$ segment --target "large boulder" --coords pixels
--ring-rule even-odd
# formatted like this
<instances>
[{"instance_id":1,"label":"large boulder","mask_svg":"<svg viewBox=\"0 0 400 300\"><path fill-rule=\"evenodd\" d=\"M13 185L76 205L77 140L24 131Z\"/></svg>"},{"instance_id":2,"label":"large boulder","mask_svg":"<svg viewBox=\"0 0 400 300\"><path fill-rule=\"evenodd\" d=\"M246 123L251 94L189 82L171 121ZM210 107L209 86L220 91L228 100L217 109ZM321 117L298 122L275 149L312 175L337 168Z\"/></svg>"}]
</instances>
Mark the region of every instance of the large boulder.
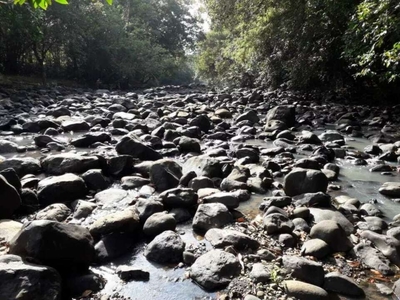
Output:
<instances>
[{"instance_id":1,"label":"large boulder","mask_svg":"<svg viewBox=\"0 0 400 300\"><path fill-rule=\"evenodd\" d=\"M232 278L240 274L241 268L239 261L233 254L218 250L211 250L198 258L191 267L190 277L206 290L211 291L225 287L231 282Z\"/></svg>"},{"instance_id":2,"label":"large boulder","mask_svg":"<svg viewBox=\"0 0 400 300\"><path fill-rule=\"evenodd\" d=\"M284 181L284 187L285 193L289 196L294 196L306 193L326 192L328 184L328 180L326 176L323 172L316 170L310 169L294 168L290 173L285 176Z\"/></svg>"},{"instance_id":3,"label":"large boulder","mask_svg":"<svg viewBox=\"0 0 400 300\"><path fill-rule=\"evenodd\" d=\"M153 261L160 264L175 263L181 262L184 249L185 249L185 244L182 240L180 236L176 233L169 230L165 231L157 236L150 242L145 250L144 254L148 260Z\"/></svg>"},{"instance_id":4,"label":"large boulder","mask_svg":"<svg viewBox=\"0 0 400 300\"><path fill-rule=\"evenodd\" d=\"M42 206L46 206L55 203L66 202L70 202L83 197L87 194L87 189L84 180L80 177L70 173L59 176L54 176L48 177L40 181L38 185L38 197L39 201Z\"/></svg>"},{"instance_id":5,"label":"large boulder","mask_svg":"<svg viewBox=\"0 0 400 300\"><path fill-rule=\"evenodd\" d=\"M155 185L156 190L160 192L176 187L179 183L179 181L182 176L182 171L180 166L175 161L167 159L163 159L155 162L151 165L149 173L151 182Z\"/></svg>"},{"instance_id":6,"label":"large boulder","mask_svg":"<svg viewBox=\"0 0 400 300\"><path fill-rule=\"evenodd\" d=\"M46 173L54 175L61 175L67 173L76 173L78 174L83 173L91 169L100 169L100 162L97 156L83 156L78 154L70 153L64 153L62 154L50 155L43 159L42 164L43 169Z\"/></svg>"},{"instance_id":7,"label":"large boulder","mask_svg":"<svg viewBox=\"0 0 400 300\"><path fill-rule=\"evenodd\" d=\"M269 110L266 116L266 129L273 128L274 121L278 121L285 125L284 129L285 128L291 127L295 125L295 108L292 106L283 105L279 105Z\"/></svg>"},{"instance_id":8,"label":"large boulder","mask_svg":"<svg viewBox=\"0 0 400 300\"><path fill-rule=\"evenodd\" d=\"M88 230L81 226L44 220L37 220L25 224L17 235L13 239L10 243L10 253L24 257L31 257L44 264L53 267L63 269L70 269L76 267L87 267L94 261L94 254L93 239Z\"/></svg>"},{"instance_id":9,"label":"large boulder","mask_svg":"<svg viewBox=\"0 0 400 300\"><path fill-rule=\"evenodd\" d=\"M115 148L118 153L130 155L143 161L148 160L154 161L162 158L161 154L139 141L132 135L128 134L121 139L118 143Z\"/></svg>"},{"instance_id":10,"label":"large boulder","mask_svg":"<svg viewBox=\"0 0 400 300\"><path fill-rule=\"evenodd\" d=\"M20 257L16 255L5 255L0 257L0 291L1 299L8 300L14 299L45 300L56 300L60 299L61 293L61 278L57 271L50 267L32 264L26 262Z\"/></svg>"},{"instance_id":11,"label":"large boulder","mask_svg":"<svg viewBox=\"0 0 400 300\"><path fill-rule=\"evenodd\" d=\"M233 218L226 206L220 203L211 203L207 204L200 204L195 214L192 225L194 230L205 232L212 228L221 228L233 221Z\"/></svg>"},{"instance_id":12,"label":"large boulder","mask_svg":"<svg viewBox=\"0 0 400 300\"><path fill-rule=\"evenodd\" d=\"M11 217L14 213L21 205L21 199L16 189L11 185L8 182L1 174L0 176L0 219L2 219L11 218Z\"/></svg>"}]
</instances>

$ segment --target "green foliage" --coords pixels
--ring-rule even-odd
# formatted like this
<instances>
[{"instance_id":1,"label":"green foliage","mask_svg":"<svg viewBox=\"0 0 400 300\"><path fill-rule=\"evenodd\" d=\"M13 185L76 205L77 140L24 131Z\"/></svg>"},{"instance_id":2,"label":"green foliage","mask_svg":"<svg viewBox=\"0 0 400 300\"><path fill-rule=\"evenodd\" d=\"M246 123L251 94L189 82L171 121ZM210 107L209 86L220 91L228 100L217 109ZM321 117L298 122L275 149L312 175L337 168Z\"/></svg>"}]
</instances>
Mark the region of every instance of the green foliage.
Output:
<instances>
[{"instance_id":1,"label":"green foliage","mask_svg":"<svg viewBox=\"0 0 400 300\"><path fill-rule=\"evenodd\" d=\"M122 87L169 83L186 83L194 79L186 52L193 48L200 30L196 25L196 19L192 17L185 2L178 0L121 0L110 6L102 2L86 0L70 1L69 6L53 5L46 10L34 9L27 5L0 5L0 72L25 75L35 73L43 76L70 79L93 84L100 81L104 86L112 85Z\"/></svg>"},{"instance_id":2,"label":"green foliage","mask_svg":"<svg viewBox=\"0 0 400 300\"><path fill-rule=\"evenodd\" d=\"M365 0L360 3L349 0L303 0L299 1L285 0L205 0L206 6L212 21L212 31L207 34L206 39L199 44L200 49L196 65L199 76L211 82L226 85L249 84L249 77L253 84L276 88L283 84L288 87L301 89L322 88L336 89L357 84L367 84L366 79L388 84L393 83L399 79L400 41L400 20L399 15L400 5L397 0Z\"/></svg>"},{"instance_id":3,"label":"green foliage","mask_svg":"<svg viewBox=\"0 0 400 300\"><path fill-rule=\"evenodd\" d=\"M35 9L39 8L45 10L51 5L52 5L52 0L29 0L29 1ZM67 5L69 1L65 0L54 0L55 2L63 5ZM14 0L14 4L22 5L26 3L26 0ZM106 1L110 6L111 4L112 6L113 0L106 0Z\"/></svg>"},{"instance_id":4,"label":"green foliage","mask_svg":"<svg viewBox=\"0 0 400 300\"><path fill-rule=\"evenodd\" d=\"M358 6L350 21L348 29L344 37L345 45L343 56L348 60L356 78L365 78L382 83L392 83L399 80L400 72L400 5L398 1L388 0L363 0Z\"/></svg>"}]
</instances>

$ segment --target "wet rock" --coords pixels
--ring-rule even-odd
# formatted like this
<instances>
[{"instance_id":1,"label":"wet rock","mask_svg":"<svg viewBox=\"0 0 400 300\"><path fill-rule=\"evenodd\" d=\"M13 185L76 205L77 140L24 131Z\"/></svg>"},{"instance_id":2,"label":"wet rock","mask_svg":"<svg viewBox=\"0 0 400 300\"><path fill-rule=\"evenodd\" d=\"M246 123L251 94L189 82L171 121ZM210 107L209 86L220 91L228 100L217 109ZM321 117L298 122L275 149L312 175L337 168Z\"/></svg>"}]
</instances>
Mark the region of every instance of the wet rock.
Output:
<instances>
[{"instance_id":1,"label":"wet rock","mask_svg":"<svg viewBox=\"0 0 400 300\"><path fill-rule=\"evenodd\" d=\"M131 281L129 280L138 281L148 281L150 278L150 273L134 267L126 266L119 266L116 271L117 274L119 278L120 278L124 281Z\"/></svg>"},{"instance_id":2,"label":"wet rock","mask_svg":"<svg viewBox=\"0 0 400 300\"><path fill-rule=\"evenodd\" d=\"M183 171L182 169L183 174L189 173L189 172L193 171L199 176L205 176L211 178L215 177L222 178L222 167L220 162L216 159L208 156L203 155L199 156L192 157L186 160L186 161L183 165Z\"/></svg>"},{"instance_id":3,"label":"wet rock","mask_svg":"<svg viewBox=\"0 0 400 300\"><path fill-rule=\"evenodd\" d=\"M294 225L291 220L287 217L279 213L275 213L264 216L263 219L264 229L266 230L268 234L285 233L290 233L294 230Z\"/></svg>"},{"instance_id":4,"label":"wet rock","mask_svg":"<svg viewBox=\"0 0 400 300\"><path fill-rule=\"evenodd\" d=\"M344 140L344 138L339 132L330 130L325 131L327 132L322 133L319 137L320 140L324 142L331 142L340 140Z\"/></svg>"},{"instance_id":5,"label":"wet rock","mask_svg":"<svg viewBox=\"0 0 400 300\"><path fill-rule=\"evenodd\" d=\"M327 256L331 251L329 245L324 241L320 239L310 239L304 243L301 249L301 254L305 256L313 256L317 258L317 259L321 259Z\"/></svg>"},{"instance_id":6,"label":"wet rock","mask_svg":"<svg viewBox=\"0 0 400 300\"><path fill-rule=\"evenodd\" d=\"M105 286L105 281L100 275L88 272L90 273L84 274L76 274L78 275L73 274L66 277L63 281L63 287L65 291L69 295L73 297L79 298L80 297L89 290L94 293L100 291Z\"/></svg>"},{"instance_id":7,"label":"wet rock","mask_svg":"<svg viewBox=\"0 0 400 300\"><path fill-rule=\"evenodd\" d=\"M99 190L103 190L107 188L110 184L109 180L105 177L100 169L92 169L94 170L89 170L82 174L82 178L85 182L86 185L89 190L95 190L95 191Z\"/></svg>"},{"instance_id":8,"label":"wet rock","mask_svg":"<svg viewBox=\"0 0 400 300\"><path fill-rule=\"evenodd\" d=\"M135 196L131 194L127 191L122 189L112 188L110 188L95 194L95 200L97 204L100 204L104 206L114 206L119 203L131 203L134 199L135 201Z\"/></svg>"},{"instance_id":9,"label":"wet rock","mask_svg":"<svg viewBox=\"0 0 400 300\"><path fill-rule=\"evenodd\" d=\"M4 140L0 140L0 154L11 153L17 152L18 146L16 143L10 141Z\"/></svg>"},{"instance_id":10,"label":"wet rock","mask_svg":"<svg viewBox=\"0 0 400 300\"><path fill-rule=\"evenodd\" d=\"M381 187L378 192L386 196L393 197L400 197L400 183L398 182L385 182Z\"/></svg>"},{"instance_id":11,"label":"wet rock","mask_svg":"<svg viewBox=\"0 0 400 300\"><path fill-rule=\"evenodd\" d=\"M283 122L286 126L287 127L291 127L295 125L295 109L293 106L279 105L269 110L266 116L266 127L272 127L273 120Z\"/></svg>"},{"instance_id":12,"label":"wet rock","mask_svg":"<svg viewBox=\"0 0 400 300\"><path fill-rule=\"evenodd\" d=\"M224 204L218 203L209 203L207 204L201 204L199 205L192 222L193 229L200 231L206 232L208 230L212 228L221 228L233 221L233 218L228 209Z\"/></svg>"},{"instance_id":13,"label":"wet rock","mask_svg":"<svg viewBox=\"0 0 400 300\"><path fill-rule=\"evenodd\" d=\"M393 237L376 233L371 231L363 231L360 236L371 241L379 251L387 257L390 261L400 267L400 257L399 253L400 249L400 241Z\"/></svg>"},{"instance_id":14,"label":"wet rock","mask_svg":"<svg viewBox=\"0 0 400 300\"><path fill-rule=\"evenodd\" d=\"M96 143L101 143L110 142L111 138L110 134L103 132L89 132L77 138L71 140L71 145L72 145L79 148L79 147L83 148L88 147Z\"/></svg>"},{"instance_id":15,"label":"wet rock","mask_svg":"<svg viewBox=\"0 0 400 300\"><path fill-rule=\"evenodd\" d=\"M63 122L62 122L61 126L64 131L86 131L90 129L90 125L86 122L85 121L76 119L77 120L71 119Z\"/></svg>"},{"instance_id":16,"label":"wet rock","mask_svg":"<svg viewBox=\"0 0 400 300\"><path fill-rule=\"evenodd\" d=\"M140 226L140 221L138 215L133 207L129 207L124 210L109 214L99 218L89 228L90 232L93 236L97 238L103 235L115 232L127 232L131 233L136 231Z\"/></svg>"},{"instance_id":17,"label":"wet rock","mask_svg":"<svg viewBox=\"0 0 400 300\"><path fill-rule=\"evenodd\" d=\"M136 203L135 207L136 207L138 213L140 218L140 221L143 223L151 216L156 213L158 213L164 211L164 207L162 203L159 201L151 199L139 199Z\"/></svg>"},{"instance_id":18,"label":"wet rock","mask_svg":"<svg viewBox=\"0 0 400 300\"><path fill-rule=\"evenodd\" d=\"M134 189L150 183L150 180L142 177L136 176L126 176L121 178L121 186L122 188L127 190L132 189Z\"/></svg>"},{"instance_id":19,"label":"wet rock","mask_svg":"<svg viewBox=\"0 0 400 300\"><path fill-rule=\"evenodd\" d=\"M290 273L292 277L305 282L319 286L322 286L324 282L324 270L321 263L315 262L302 257L284 255L282 258L283 267Z\"/></svg>"},{"instance_id":20,"label":"wet rock","mask_svg":"<svg viewBox=\"0 0 400 300\"><path fill-rule=\"evenodd\" d=\"M208 230L204 238L209 241L215 248L223 248L228 246L232 246L239 250L244 250L249 248L252 249L256 249L259 247L259 243L255 240L249 236L238 231L234 230L213 228L213 229Z\"/></svg>"},{"instance_id":21,"label":"wet rock","mask_svg":"<svg viewBox=\"0 0 400 300\"><path fill-rule=\"evenodd\" d=\"M260 120L258 116L256 111L252 110L250 110L238 116L235 121L237 123L246 120L251 122L252 123L259 123Z\"/></svg>"},{"instance_id":22,"label":"wet rock","mask_svg":"<svg viewBox=\"0 0 400 300\"><path fill-rule=\"evenodd\" d=\"M133 166L133 162L134 160L132 156L128 155L121 155L119 156L113 157L107 160L107 163L105 173L108 175L116 176L120 176L127 175L132 173Z\"/></svg>"},{"instance_id":23,"label":"wet rock","mask_svg":"<svg viewBox=\"0 0 400 300\"><path fill-rule=\"evenodd\" d=\"M381 216L382 214L380 210L374 205L370 203L366 203L362 205L359 210L362 215L371 216Z\"/></svg>"},{"instance_id":24,"label":"wet rock","mask_svg":"<svg viewBox=\"0 0 400 300\"><path fill-rule=\"evenodd\" d=\"M310 237L320 239L326 242L329 246L334 252L346 252L350 250L353 246L350 240L347 238L346 233L342 227L336 222L332 220L324 220L319 222L311 228Z\"/></svg>"},{"instance_id":25,"label":"wet rock","mask_svg":"<svg viewBox=\"0 0 400 300\"><path fill-rule=\"evenodd\" d=\"M70 153L62 153L64 154L51 155L47 156L42 162L42 166L44 171L49 174L54 175L61 175L67 173L75 173L80 174L87 171L91 169L100 169L100 164L99 159L95 156L82 156L78 154Z\"/></svg>"},{"instance_id":26,"label":"wet rock","mask_svg":"<svg viewBox=\"0 0 400 300\"><path fill-rule=\"evenodd\" d=\"M112 260L128 252L133 246L135 242L135 237L130 233L113 233L105 236L98 242L95 245L95 249L96 261L100 263L104 263Z\"/></svg>"},{"instance_id":27,"label":"wet rock","mask_svg":"<svg viewBox=\"0 0 400 300\"><path fill-rule=\"evenodd\" d=\"M385 221L378 217L370 216L372 217L364 217L364 221L363 222L359 222L357 223L357 227L361 230L369 230L378 233L382 233L383 230L387 229L388 225L387 224Z\"/></svg>"},{"instance_id":28,"label":"wet rock","mask_svg":"<svg viewBox=\"0 0 400 300\"><path fill-rule=\"evenodd\" d=\"M199 141L196 139L183 136L179 138L178 149L183 153L195 152L196 153L201 153L201 147Z\"/></svg>"},{"instance_id":29,"label":"wet rock","mask_svg":"<svg viewBox=\"0 0 400 300\"><path fill-rule=\"evenodd\" d=\"M10 253L24 257L31 257L44 264L55 268L64 269L70 269L76 267L86 267L93 262L94 256L93 239L88 230L81 226L44 220L37 220L25 224L21 230L10 243Z\"/></svg>"},{"instance_id":30,"label":"wet rock","mask_svg":"<svg viewBox=\"0 0 400 300\"><path fill-rule=\"evenodd\" d=\"M273 206L277 207L282 208L291 204L292 200L292 198L291 197L283 196L276 196L274 197L267 197L263 198L263 202L260 204L259 208L261 211L265 211L269 208Z\"/></svg>"},{"instance_id":31,"label":"wet rock","mask_svg":"<svg viewBox=\"0 0 400 300\"><path fill-rule=\"evenodd\" d=\"M145 250L144 254L148 260L153 261L157 263L163 264L172 263L177 263L182 261L182 257L185 245L180 236L176 233L172 231L164 231L164 232L155 237L148 245Z\"/></svg>"},{"instance_id":32,"label":"wet rock","mask_svg":"<svg viewBox=\"0 0 400 300\"><path fill-rule=\"evenodd\" d=\"M247 184L239 181L228 179L230 178L224 178L221 183L220 186L221 190L227 191L231 191L239 189L248 189Z\"/></svg>"},{"instance_id":33,"label":"wet rock","mask_svg":"<svg viewBox=\"0 0 400 300\"><path fill-rule=\"evenodd\" d=\"M45 220L56 221L61 222L67 219L67 217L71 214L71 210L64 204L60 203L55 203L57 204L52 204L43 209L37 213L36 218L38 220Z\"/></svg>"},{"instance_id":34,"label":"wet rock","mask_svg":"<svg viewBox=\"0 0 400 300\"><path fill-rule=\"evenodd\" d=\"M255 263L252 268L251 273L250 271L249 275L256 283L262 282L260 283L266 283L270 281L271 281L271 273L269 269L262 263Z\"/></svg>"},{"instance_id":35,"label":"wet rock","mask_svg":"<svg viewBox=\"0 0 400 300\"><path fill-rule=\"evenodd\" d=\"M55 203L64 202L70 202L77 199L84 197L87 193L87 189L85 183L82 178L76 175L69 173L59 176L54 176L48 177L40 181L38 185L38 197L40 205L45 206Z\"/></svg>"},{"instance_id":36,"label":"wet rock","mask_svg":"<svg viewBox=\"0 0 400 300\"><path fill-rule=\"evenodd\" d=\"M158 160L162 158L161 154L149 147L140 142L130 135L125 135L127 136L122 137L118 143L115 148L119 154L125 154L130 155L135 158L138 158L143 161L149 160L153 161Z\"/></svg>"},{"instance_id":37,"label":"wet rock","mask_svg":"<svg viewBox=\"0 0 400 300\"><path fill-rule=\"evenodd\" d=\"M48 143L60 143L54 139L50 136L44 135L37 135L39 136L35 136L34 139L35 145L39 147L40 148L46 147Z\"/></svg>"},{"instance_id":38,"label":"wet rock","mask_svg":"<svg viewBox=\"0 0 400 300\"><path fill-rule=\"evenodd\" d=\"M149 236L155 236L165 231L169 230L174 231L176 227L176 221L172 215L168 214L165 212L158 212L148 217L144 224L143 229L144 234L148 235Z\"/></svg>"},{"instance_id":39,"label":"wet rock","mask_svg":"<svg viewBox=\"0 0 400 300\"><path fill-rule=\"evenodd\" d=\"M191 188L195 191L198 191L199 189L206 188L212 188L214 187L214 183L213 182L210 178L204 176L201 176L191 179L188 185Z\"/></svg>"},{"instance_id":40,"label":"wet rock","mask_svg":"<svg viewBox=\"0 0 400 300\"><path fill-rule=\"evenodd\" d=\"M150 178L151 182L155 185L156 190L162 192L169 189L173 188L177 186L182 175L182 171L180 166L176 162L172 160L163 159L155 162L150 169Z\"/></svg>"},{"instance_id":41,"label":"wet rock","mask_svg":"<svg viewBox=\"0 0 400 300\"><path fill-rule=\"evenodd\" d=\"M4 177L5 176L0 175L0 219L2 219L11 218L14 213L21 205L21 200L20 196L15 188L11 185L8 182Z\"/></svg>"},{"instance_id":42,"label":"wet rock","mask_svg":"<svg viewBox=\"0 0 400 300\"><path fill-rule=\"evenodd\" d=\"M328 184L328 180L324 173L320 171L314 170L297 168L297 169L292 170L289 174L285 176L284 183L284 187L285 193L289 196L295 196L301 194L307 193L326 192Z\"/></svg>"},{"instance_id":43,"label":"wet rock","mask_svg":"<svg viewBox=\"0 0 400 300\"><path fill-rule=\"evenodd\" d=\"M228 285L233 277L239 275L241 268L240 263L234 255L220 250L211 250L198 258L191 267L190 277L207 291L213 291L224 287Z\"/></svg>"},{"instance_id":44,"label":"wet rock","mask_svg":"<svg viewBox=\"0 0 400 300\"><path fill-rule=\"evenodd\" d=\"M18 175L15 171L15 170L10 168L2 171L0 171L0 175L1 175L6 179L9 184L15 188L18 193L20 193L22 185L20 179Z\"/></svg>"},{"instance_id":45,"label":"wet rock","mask_svg":"<svg viewBox=\"0 0 400 300\"><path fill-rule=\"evenodd\" d=\"M21 259L21 257L14 255L5 255L0 257L0 294L3 299L22 299L27 297L31 300L56 300L60 298L61 294L61 278L57 271L50 267L28 263Z\"/></svg>"},{"instance_id":46,"label":"wet rock","mask_svg":"<svg viewBox=\"0 0 400 300\"><path fill-rule=\"evenodd\" d=\"M181 178L180 179L179 185L186 187L188 187L188 186L192 179L196 178L197 174L193 171L190 171L190 172L183 174ZM205 177L203 178L208 178L206 177Z\"/></svg>"},{"instance_id":47,"label":"wet rock","mask_svg":"<svg viewBox=\"0 0 400 300\"><path fill-rule=\"evenodd\" d=\"M14 169L16 173L17 173L19 177L22 177L28 174L37 174L41 172L41 165L39 161L39 160L30 157L26 157L24 158L13 158L7 159L4 161L0 162L0 171L10 168Z\"/></svg>"},{"instance_id":48,"label":"wet rock","mask_svg":"<svg viewBox=\"0 0 400 300\"><path fill-rule=\"evenodd\" d=\"M85 218L91 214L92 212L97 206L95 203L90 202L82 200L77 200L76 202L72 203L73 208L74 206L74 210L73 217L76 219L80 219Z\"/></svg>"},{"instance_id":49,"label":"wet rock","mask_svg":"<svg viewBox=\"0 0 400 300\"><path fill-rule=\"evenodd\" d=\"M361 261L365 265L370 268L378 271L384 275L391 275L395 273L391 269L389 260L385 258L385 257L382 253L368 245L364 243L360 243L354 247L354 251L356 255Z\"/></svg>"},{"instance_id":50,"label":"wet rock","mask_svg":"<svg viewBox=\"0 0 400 300\"><path fill-rule=\"evenodd\" d=\"M197 116L189 122L189 125L192 126L196 126L200 128L203 132L208 133L208 132L211 128L211 122L207 116L203 115L199 115Z\"/></svg>"},{"instance_id":51,"label":"wet rock","mask_svg":"<svg viewBox=\"0 0 400 300\"><path fill-rule=\"evenodd\" d=\"M238 190L240 191L230 192L219 192L202 198L203 203L220 203L224 204L227 208L232 209L236 208L238 207L240 202L246 200L250 198L250 195L246 192L248 191Z\"/></svg>"},{"instance_id":52,"label":"wet rock","mask_svg":"<svg viewBox=\"0 0 400 300\"><path fill-rule=\"evenodd\" d=\"M293 297L300 300L328 300L329 298L328 294L325 290L320 287L307 283L299 281L288 280L283 282L283 285L286 293L289 297Z\"/></svg>"},{"instance_id":53,"label":"wet rock","mask_svg":"<svg viewBox=\"0 0 400 300\"><path fill-rule=\"evenodd\" d=\"M326 291L333 292L348 296L355 297L360 297L364 296L364 292L362 288L357 285L352 279L347 276L343 275L338 272L332 272L325 275L325 278L323 287Z\"/></svg>"},{"instance_id":54,"label":"wet rock","mask_svg":"<svg viewBox=\"0 0 400 300\"><path fill-rule=\"evenodd\" d=\"M179 207L188 208L192 207L197 204L197 201L198 197L194 190L190 188L181 188L177 187L179 188L175 188L167 190L160 194L160 198L165 205L169 207Z\"/></svg>"}]
</instances>

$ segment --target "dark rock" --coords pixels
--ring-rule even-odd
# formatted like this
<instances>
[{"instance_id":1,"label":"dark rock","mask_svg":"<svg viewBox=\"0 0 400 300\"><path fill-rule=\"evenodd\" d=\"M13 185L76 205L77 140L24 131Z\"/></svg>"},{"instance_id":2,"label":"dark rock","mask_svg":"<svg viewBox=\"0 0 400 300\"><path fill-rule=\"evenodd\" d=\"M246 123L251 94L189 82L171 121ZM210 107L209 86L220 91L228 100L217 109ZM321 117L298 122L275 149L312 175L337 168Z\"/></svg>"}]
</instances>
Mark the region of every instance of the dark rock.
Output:
<instances>
[{"instance_id":1,"label":"dark rock","mask_svg":"<svg viewBox=\"0 0 400 300\"><path fill-rule=\"evenodd\" d=\"M193 219L192 227L196 230L204 232L212 228L221 228L233 221L233 218L226 206L220 203L210 203L206 204L200 204Z\"/></svg>"},{"instance_id":2,"label":"dark rock","mask_svg":"<svg viewBox=\"0 0 400 300\"><path fill-rule=\"evenodd\" d=\"M176 162L172 160L163 159L155 162L150 169L150 178L151 182L155 185L156 190L162 192L169 189L173 188L177 186L182 175L182 171L180 166Z\"/></svg>"},{"instance_id":3,"label":"dark rock","mask_svg":"<svg viewBox=\"0 0 400 300\"><path fill-rule=\"evenodd\" d=\"M204 238L209 241L215 248L223 248L227 246L234 246L238 250L242 250L250 248L251 249L256 249L259 247L259 243L255 240L249 236L238 231L234 230L213 228L213 229L208 230Z\"/></svg>"},{"instance_id":4,"label":"dark rock","mask_svg":"<svg viewBox=\"0 0 400 300\"><path fill-rule=\"evenodd\" d=\"M177 263L182 261L182 257L185 245L180 236L176 233L172 231L164 231L164 232L155 237L148 245L145 250L144 254L148 260L153 261L157 263L163 264L170 263Z\"/></svg>"},{"instance_id":5,"label":"dark rock","mask_svg":"<svg viewBox=\"0 0 400 300\"><path fill-rule=\"evenodd\" d=\"M20 196L15 188L11 185L7 181L4 176L0 175L0 219L4 219L11 218L14 213L21 205L21 200Z\"/></svg>"},{"instance_id":6,"label":"dark rock","mask_svg":"<svg viewBox=\"0 0 400 300\"><path fill-rule=\"evenodd\" d=\"M284 255L282 258L283 267L291 274L291 276L299 280L318 286L322 286L324 282L324 270L321 263L315 262L302 257Z\"/></svg>"},{"instance_id":7,"label":"dark rock","mask_svg":"<svg viewBox=\"0 0 400 300\"><path fill-rule=\"evenodd\" d=\"M360 287L350 278L337 272L332 272L325 275L325 278L323 287L326 291L333 292L348 296L355 297L361 297L365 295L363 289Z\"/></svg>"}]
</instances>

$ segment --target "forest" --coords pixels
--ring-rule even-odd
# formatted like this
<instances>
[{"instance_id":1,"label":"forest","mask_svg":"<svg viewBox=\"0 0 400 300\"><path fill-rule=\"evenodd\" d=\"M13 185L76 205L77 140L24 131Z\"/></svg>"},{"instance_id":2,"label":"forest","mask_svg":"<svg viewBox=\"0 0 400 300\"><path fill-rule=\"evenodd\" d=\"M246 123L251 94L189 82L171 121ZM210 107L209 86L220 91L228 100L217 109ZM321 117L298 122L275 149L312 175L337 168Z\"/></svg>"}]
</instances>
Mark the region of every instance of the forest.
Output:
<instances>
[{"instance_id":1,"label":"forest","mask_svg":"<svg viewBox=\"0 0 400 300\"><path fill-rule=\"evenodd\" d=\"M195 15L189 11L192 1L182 0L119 0L110 5L105 1L74 0L69 3L63 0L48 6L50 0L33 0L29 4L22 1L0 5L0 73L7 74L32 75L53 78L63 78L93 85L100 82L123 88L169 84L187 84L195 80L205 82L211 86L230 87L264 87L272 89L281 88L306 91L317 90L358 94L362 97L393 99L399 95L400 67L400 3L395 0L331 1L313 0L296 1L254 0L215 0L193 1L201 4L210 19L210 30L204 30L200 14Z\"/></svg>"}]
</instances>

